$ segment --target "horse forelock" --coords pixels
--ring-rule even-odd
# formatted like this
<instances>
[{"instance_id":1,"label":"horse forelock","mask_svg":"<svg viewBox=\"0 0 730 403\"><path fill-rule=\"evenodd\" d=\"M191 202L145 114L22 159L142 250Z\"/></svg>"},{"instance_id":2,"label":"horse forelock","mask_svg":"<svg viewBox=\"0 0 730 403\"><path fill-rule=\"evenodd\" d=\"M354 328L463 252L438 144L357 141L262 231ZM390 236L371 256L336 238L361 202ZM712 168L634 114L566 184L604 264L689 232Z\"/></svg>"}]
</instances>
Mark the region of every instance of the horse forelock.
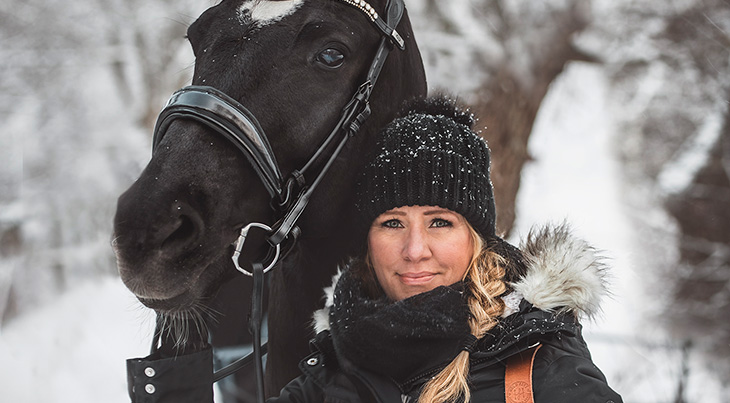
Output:
<instances>
[{"instance_id":1,"label":"horse forelock","mask_svg":"<svg viewBox=\"0 0 730 403\"><path fill-rule=\"evenodd\" d=\"M275 23L297 11L305 1L303 0L246 0L238 9L238 17L243 23L247 23L251 22L259 26L263 26Z\"/></svg>"}]
</instances>

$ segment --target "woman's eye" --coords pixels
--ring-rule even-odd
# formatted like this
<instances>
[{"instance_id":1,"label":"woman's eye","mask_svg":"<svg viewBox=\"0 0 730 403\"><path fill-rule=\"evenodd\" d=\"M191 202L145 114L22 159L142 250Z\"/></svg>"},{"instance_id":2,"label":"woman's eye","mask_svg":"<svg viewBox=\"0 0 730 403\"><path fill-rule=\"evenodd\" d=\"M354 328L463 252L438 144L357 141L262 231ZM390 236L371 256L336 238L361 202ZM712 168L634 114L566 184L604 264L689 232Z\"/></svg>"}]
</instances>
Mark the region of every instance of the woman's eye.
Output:
<instances>
[{"instance_id":1,"label":"woman's eye","mask_svg":"<svg viewBox=\"0 0 730 403\"><path fill-rule=\"evenodd\" d=\"M343 64L345 56L342 52L333 48L329 48L324 50L317 55L316 60L321 63L330 68L338 68Z\"/></svg>"},{"instance_id":2,"label":"woman's eye","mask_svg":"<svg viewBox=\"0 0 730 403\"><path fill-rule=\"evenodd\" d=\"M444 219L436 218L431 222L432 227L447 227L452 226L452 223L449 221Z\"/></svg>"},{"instance_id":3,"label":"woman's eye","mask_svg":"<svg viewBox=\"0 0 730 403\"><path fill-rule=\"evenodd\" d=\"M402 226L399 220L393 219L385 221L381 224L383 227L390 228L398 228L402 227Z\"/></svg>"}]
</instances>

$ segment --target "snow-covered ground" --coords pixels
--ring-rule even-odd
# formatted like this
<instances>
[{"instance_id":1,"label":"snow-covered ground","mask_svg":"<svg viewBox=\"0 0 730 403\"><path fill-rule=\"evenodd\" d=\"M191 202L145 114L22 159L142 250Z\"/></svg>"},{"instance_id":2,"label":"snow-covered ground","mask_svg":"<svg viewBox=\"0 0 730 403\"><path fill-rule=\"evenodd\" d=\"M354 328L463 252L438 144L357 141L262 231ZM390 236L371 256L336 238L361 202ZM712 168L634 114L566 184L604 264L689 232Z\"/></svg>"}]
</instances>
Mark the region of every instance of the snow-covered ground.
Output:
<instances>
[{"instance_id":1,"label":"snow-covered ground","mask_svg":"<svg viewBox=\"0 0 730 403\"><path fill-rule=\"evenodd\" d=\"M45 403L128 402L126 387L125 359L147 355L155 320L124 287L118 278L110 277L95 280L79 285L50 304L19 318L3 328L0 334L0 401L19 403Z\"/></svg>"}]
</instances>

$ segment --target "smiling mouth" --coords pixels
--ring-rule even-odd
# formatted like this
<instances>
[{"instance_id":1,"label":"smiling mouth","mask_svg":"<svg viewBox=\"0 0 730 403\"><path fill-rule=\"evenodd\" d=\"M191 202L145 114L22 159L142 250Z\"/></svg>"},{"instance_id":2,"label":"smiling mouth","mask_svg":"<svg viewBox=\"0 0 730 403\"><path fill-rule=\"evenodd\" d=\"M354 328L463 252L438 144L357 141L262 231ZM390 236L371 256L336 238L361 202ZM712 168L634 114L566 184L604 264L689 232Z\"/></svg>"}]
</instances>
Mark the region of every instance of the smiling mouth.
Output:
<instances>
[{"instance_id":1,"label":"smiling mouth","mask_svg":"<svg viewBox=\"0 0 730 403\"><path fill-rule=\"evenodd\" d=\"M428 272L419 272L417 273L406 273L398 274L400 280L403 284L408 285L420 285L428 283L435 278L436 274Z\"/></svg>"}]
</instances>

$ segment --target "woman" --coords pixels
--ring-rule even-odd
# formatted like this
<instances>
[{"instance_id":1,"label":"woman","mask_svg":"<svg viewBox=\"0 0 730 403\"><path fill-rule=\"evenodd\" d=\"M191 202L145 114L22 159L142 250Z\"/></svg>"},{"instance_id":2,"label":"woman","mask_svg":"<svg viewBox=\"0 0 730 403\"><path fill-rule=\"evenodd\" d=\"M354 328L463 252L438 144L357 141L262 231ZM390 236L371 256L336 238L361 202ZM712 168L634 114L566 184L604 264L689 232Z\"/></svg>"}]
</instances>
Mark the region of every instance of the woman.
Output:
<instances>
[{"instance_id":1,"label":"woman","mask_svg":"<svg viewBox=\"0 0 730 403\"><path fill-rule=\"evenodd\" d=\"M333 286L327 290L326 307L315 314L316 337L312 343L313 353L299 364L304 374L290 383L273 402L518 402L620 402L622 398L608 386L602 373L592 362L577 319L597 313L604 290L604 267L587 243L572 237L566 227L548 228L533 233L520 251L495 235L495 206L489 174L489 151L484 141L472 131L473 117L442 97L421 102L386 128L378 141L375 157L365 170L358 188L357 205L367 250L334 278Z\"/></svg>"}]
</instances>

